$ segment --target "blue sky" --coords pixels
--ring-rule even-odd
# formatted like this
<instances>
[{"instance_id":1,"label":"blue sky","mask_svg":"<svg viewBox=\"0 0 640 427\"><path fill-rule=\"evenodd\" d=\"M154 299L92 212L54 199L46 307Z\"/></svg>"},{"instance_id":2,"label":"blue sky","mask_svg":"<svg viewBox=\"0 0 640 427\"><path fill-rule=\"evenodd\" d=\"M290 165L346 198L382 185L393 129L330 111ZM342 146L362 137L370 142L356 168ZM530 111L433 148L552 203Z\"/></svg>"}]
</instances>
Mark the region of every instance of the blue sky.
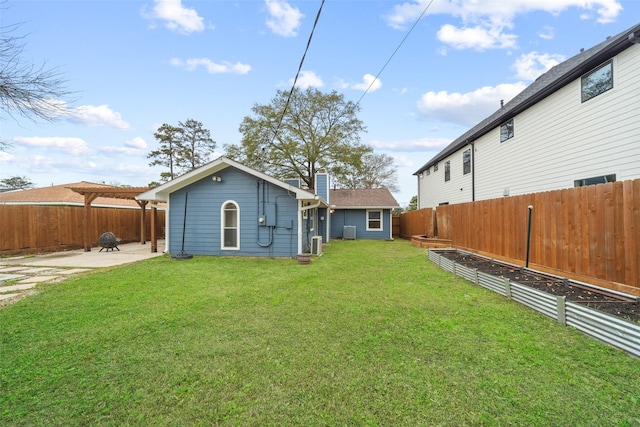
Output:
<instances>
[{"instance_id":1,"label":"blue sky","mask_svg":"<svg viewBox=\"0 0 640 427\"><path fill-rule=\"evenodd\" d=\"M289 91L322 1L236 0L147 0L100 0L70 1L6 0L0 11L1 26L20 24L13 35L25 35L23 61L60 70L74 95L59 118L51 123L10 116L0 111L0 138L13 144L6 152L0 152L0 179L24 175L39 187L83 181L142 186L159 179L161 169L148 167L147 154L158 146L153 134L163 122L174 125L191 118L202 122L219 146L213 158L223 153L223 145L240 143L239 125L255 104L269 104L279 89ZM454 0L412 1L326 0L296 86L340 91L348 101L361 102L359 116L367 128L360 141L395 158L401 190L393 195L403 207L417 191L417 181L412 174L451 141L498 108L501 100L508 101L548 68L638 23L640 0ZM364 93L379 72L379 79Z\"/></svg>"}]
</instances>

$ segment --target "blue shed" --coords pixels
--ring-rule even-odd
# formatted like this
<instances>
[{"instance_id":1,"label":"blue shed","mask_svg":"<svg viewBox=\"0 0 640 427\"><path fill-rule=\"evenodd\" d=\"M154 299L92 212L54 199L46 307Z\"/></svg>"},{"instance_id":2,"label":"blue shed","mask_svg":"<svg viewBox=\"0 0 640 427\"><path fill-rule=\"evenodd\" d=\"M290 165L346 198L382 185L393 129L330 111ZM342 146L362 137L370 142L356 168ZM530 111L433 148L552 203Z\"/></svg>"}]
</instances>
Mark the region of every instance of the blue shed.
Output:
<instances>
[{"instance_id":1,"label":"blue shed","mask_svg":"<svg viewBox=\"0 0 640 427\"><path fill-rule=\"evenodd\" d=\"M330 206L330 239L389 239L393 239L392 220L392 211L400 206L387 188L377 188L375 189L339 189L329 190L327 200Z\"/></svg>"},{"instance_id":2,"label":"blue shed","mask_svg":"<svg viewBox=\"0 0 640 427\"><path fill-rule=\"evenodd\" d=\"M323 236L327 227L326 213L319 214L320 210L326 212L328 205L325 199L298 186L274 178L225 157L221 157L184 175L139 195L136 199L166 203L165 253L177 254L183 251L195 255L294 257L299 253L311 251L314 236Z\"/></svg>"}]
</instances>

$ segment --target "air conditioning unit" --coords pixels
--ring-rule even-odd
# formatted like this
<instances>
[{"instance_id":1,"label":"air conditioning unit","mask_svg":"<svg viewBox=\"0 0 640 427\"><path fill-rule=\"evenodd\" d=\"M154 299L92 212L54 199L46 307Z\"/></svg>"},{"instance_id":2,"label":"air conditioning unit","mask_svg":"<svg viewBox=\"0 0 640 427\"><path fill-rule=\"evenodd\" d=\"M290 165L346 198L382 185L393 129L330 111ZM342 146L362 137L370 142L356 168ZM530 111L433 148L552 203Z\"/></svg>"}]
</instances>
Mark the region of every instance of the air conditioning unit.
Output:
<instances>
[{"instance_id":1,"label":"air conditioning unit","mask_svg":"<svg viewBox=\"0 0 640 427\"><path fill-rule=\"evenodd\" d=\"M345 225L344 227L343 234L343 239L346 240L355 240L356 238L356 226L349 226Z\"/></svg>"},{"instance_id":2,"label":"air conditioning unit","mask_svg":"<svg viewBox=\"0 0 640 427\"><path fill-rule=\"evenodd\" d=\"M323 250L322 243L322 236L313 236L311 240L311 253L318 256L322 254L322 248Z\"/></svg>"}]
</instances>

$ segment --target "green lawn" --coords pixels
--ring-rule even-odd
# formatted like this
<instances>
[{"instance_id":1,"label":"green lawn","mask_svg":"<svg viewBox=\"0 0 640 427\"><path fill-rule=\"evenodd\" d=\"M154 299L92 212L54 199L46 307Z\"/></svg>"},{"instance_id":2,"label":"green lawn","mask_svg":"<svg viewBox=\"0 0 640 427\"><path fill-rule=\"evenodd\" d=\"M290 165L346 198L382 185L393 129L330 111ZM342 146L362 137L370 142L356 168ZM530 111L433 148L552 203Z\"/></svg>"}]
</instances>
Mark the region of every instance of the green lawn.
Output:
<instances>
[{"instance_id":1,"label":"green lawn","mask_svg":"<svg viewBox=\"0 0 640 427\"><path fill-rule=\"evenodd\" d=\"M337 241L325 247L325 255L304 266L292 260L201 257L180 261L164 257L72 278L63 283L42 287L39 293L0 310L0 425L250 425L254 426L319 425L435 426L439 425L640 426L640 361L598 342L503 297L441 270L427 260L425 253L406 242Z\"/></svg>"}]
</instances>

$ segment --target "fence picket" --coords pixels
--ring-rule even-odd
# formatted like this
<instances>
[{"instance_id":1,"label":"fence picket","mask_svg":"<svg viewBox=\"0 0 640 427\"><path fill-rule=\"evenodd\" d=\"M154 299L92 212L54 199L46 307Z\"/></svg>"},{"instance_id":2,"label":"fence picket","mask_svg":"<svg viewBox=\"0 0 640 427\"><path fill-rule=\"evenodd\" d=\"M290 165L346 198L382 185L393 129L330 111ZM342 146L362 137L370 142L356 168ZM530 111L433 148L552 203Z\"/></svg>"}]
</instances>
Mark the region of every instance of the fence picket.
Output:
<instances>
[{"instance_id":1,"label":"fence picket","mask_svg":"<svg viewBox=\"0 0 640 427\"><path fill-rule=\"evenodd\" d=\"M585 277L640 288L640 178L636 180L604 184L466 203L439 206L435 209L429 208L405 213L400 216L401 238L419 234L451 240L453 247L492 255L519 262L525 263L528 205L534 205L531 232L530 263Z\"/></svg>"}]
</instances>

